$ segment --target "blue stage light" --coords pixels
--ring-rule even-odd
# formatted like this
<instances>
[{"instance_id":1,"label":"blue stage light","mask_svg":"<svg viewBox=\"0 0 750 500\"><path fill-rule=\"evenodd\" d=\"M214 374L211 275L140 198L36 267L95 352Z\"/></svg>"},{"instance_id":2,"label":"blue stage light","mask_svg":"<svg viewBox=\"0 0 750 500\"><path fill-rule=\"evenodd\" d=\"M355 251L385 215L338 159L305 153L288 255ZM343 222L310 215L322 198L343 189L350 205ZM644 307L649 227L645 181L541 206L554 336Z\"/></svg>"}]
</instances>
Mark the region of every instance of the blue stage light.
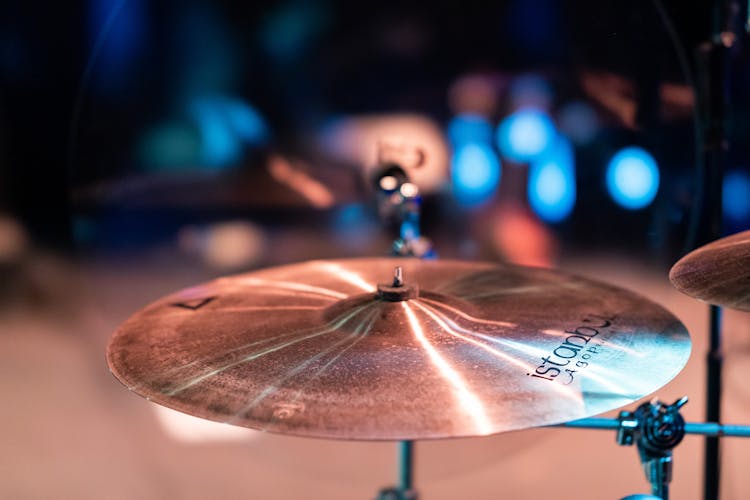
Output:
<instances>
[{"instance_id":1,"label":"blue stage light","mask_svg":"<svg viewBox=\"0 0 750 500\"><path fill-rule=\"evenodd\" d=\"M459 147L455 152L452 161L452 177L454 193L458 201L463 205L470 207L478 206L487 201L492 197L500 182L501 170L500 162L492 148L488 145L480 143L470 143Z\"/></svg>"},{"instance_id":2,"label":"blue stage light","mask_svg":"<svg viewBox=\"0 0 750 500\"><path fill-rule=\"evenodd\" d=\"M198 99L191 104L191 113L197 123L201 137L201 143L202 163L207 166L218 167L229 165L239 160L242 151L241 144L234 132L229 126L227 118L215 101L206 99Z\"/></svg>"},{"instance_id":3,"label":"blue stage light","mask_svg":"<svg viewBox=\"0 0 750 500\"><path fill-rule=\"evenodd\" d=\"M634 210L642 208L650 204L655 197L659 186L659 171L656 161L648 152L638 147L627 147L616 153L609 162L606 175L606 183L609 193L617 203L627 209Z\"/></svg>"},{"instance_id":4,"label":"blue stage light","mask_svg":"<svg viewBox=\"0 0 750 500\"><path fill-rule=\"evenodd\" d=\"M556 135L554 124L547 114L541 111L533 109L522 109L508 116L500 123L497 133L498 146L503 156L518 162L525 162L534 160L551 145Z\"/></svg>"},{"instance_id":5,"label":"blue stage light","mask_svg":"<svg viewBox=\"0 0 750 500\"><path fill-rule=\"evenodd\" d=\"M486 119L481 116L473 114L461 114L452 119L449 123L447 129L447 134L451 143L456 147L469 143L490 143L492 140L492 126Z\"/></svg>"},{"instance_id":6,"label":"blue stage light","mask_svg":"<svg viewBox=\"0 0 750 500\"><path fill-rule=\"evenodd\" d=\"M528 188L528 196L531 207L540 218L548 222L559 222L566 218L573 209L576 199L575 167L573 150L569 142L563 136L558 136L553 147L530 166Z\"/></svg>"},{"instance_id":7,"label":"blue stage light","mask_svg":"<svg viewBox=\"0 0 750 500\"><path fill-rule=\"evenodd\" d=\"M195 99L190 105L190 112L198 127L201 137L202 160L205 165L217 167L226 166L237 162L242 155L243 144L256 145L264 143L268 136L268 130L264 120L258 112L248 104L236 99L221 96Z\"/></svg>"},{"instance_id":8,"label":"blue stage light","mask_svg":"<svg viewBox=\"0 0 750 500\"><path fill-rule=\"evenodd\" d=\"M723 181L723 187L722 206L724 215L733 222L743 222L750 219L750 174L741 170L735 170L727 173Z\"/></svg>"},{"instance_id":9,"label":"blue stage light","mask_svg":"<svg viewBox=\"0 0 750 500\"><path fill-rule=\"evenodd\" d=\"M262 144L268 137L268 129L263 118L254 108L238 99L225 99L221 104L229 125L240 138L246 143L252 145Z\"/></svg>"}]
</instances>

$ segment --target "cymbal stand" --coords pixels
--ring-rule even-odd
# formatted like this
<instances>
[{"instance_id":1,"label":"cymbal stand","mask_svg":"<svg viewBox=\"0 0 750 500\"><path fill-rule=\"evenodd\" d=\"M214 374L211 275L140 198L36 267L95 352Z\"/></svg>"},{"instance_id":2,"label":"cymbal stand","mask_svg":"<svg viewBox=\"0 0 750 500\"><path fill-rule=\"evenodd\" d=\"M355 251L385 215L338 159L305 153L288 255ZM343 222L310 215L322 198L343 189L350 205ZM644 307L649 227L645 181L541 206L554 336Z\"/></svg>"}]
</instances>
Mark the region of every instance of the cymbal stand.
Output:
<instances>
[{"instance_id":1,"label":"cymbal stand","mask_svg":"<svg viewBox=\"0 0 750 500\"><path fill-rule=\"evenodd\" d=\"M750 438L750 426L730 425L715 423L686 423L680 413L680 408L687 403L687 397L683 397L669 406L655 399L638 407L634 412L622 411L617 419L599 418L588 418L560 424L565 427L607 430L617 430L617 444L624 445L636 444L646 477L652 487L653 496L668 500L673 465L672 456L672 449L680 443L685 434L695 434L711 437L739 437Z\"/></svg>"},{"instance_id":2,"label":"cymbal stand","mask_svg":"<svg viewBox=\"0 0 750 500\"><path fill-rule=\"evenodd\" d=\"M679 411L681 407L688 401L686 396L671 405L666 405L656 400L643 404L637 408L635 412L624 411L620 413L618 420L620 424L617 434L617 442L621 445L629 445L636 444L644 471L647 479L651 484L653 495L665 500L669 499L669 484L672 478L672 449L681 442L685 434L685 422Z\"/></svg>"},{"instance_id":3,"label":"cymbal stand","mask_svg":"<svg viewBox=\"0 0 750 500\"><path fill-rule=\"evenodd\" d=\"M711 12L710 38L698 46L696 59L699 78L695 91L702 124L701 138L701 154L698 161L698 174L696 178L699 196L696 206L696 223L693 238L696 246L715 240L722 235L722 184L729 146L727 129L730 120L729 91L730 52L737 41L737 30L739 7L737 0L712 0L710 4ZM720 308L712 305L709 310L709 351L706 358L707 367L706 382L706 419L711 422L721 422L723 355ZM718 438L708 437L705 443L704 484L704 500L718 500L720 493L720 443Z\"/></svg>"},{"instance_id":4,"label":"cymbal stand","mask_svg":"<svg viewBox=\"0 0 750 500\"><path fill-rule=\"evenodd\" d=\"M421 235L420 226L422 198L418 187L410 182L407 174L397 161L386 161L383 156L384 146L380 145L379 153L380 166L375 177L379 212L382 219L395 218L398 222L399 236L392 245L391 254L398 256L409 256L428 259L437 257L431 241ZM399 485L395 487L388 487L380 490L376 500L418 500L418 493L413 487L413 441L405 440L399 442ZM398 268L394 280L394 287L400 286L400 268Z\"/></svg>"},{"instance_id":5,"label":"cymbal stand","mask_svg":"<svg viewBox=\"0 0 750 500\"><path fill-rule=\"evenodd\" d=\"M413 441L399 441L399 485L395 487L390 487L380 490L376 500L418 500L418 495L412 484L413 474Z\"/></svg>"}]
</instances>

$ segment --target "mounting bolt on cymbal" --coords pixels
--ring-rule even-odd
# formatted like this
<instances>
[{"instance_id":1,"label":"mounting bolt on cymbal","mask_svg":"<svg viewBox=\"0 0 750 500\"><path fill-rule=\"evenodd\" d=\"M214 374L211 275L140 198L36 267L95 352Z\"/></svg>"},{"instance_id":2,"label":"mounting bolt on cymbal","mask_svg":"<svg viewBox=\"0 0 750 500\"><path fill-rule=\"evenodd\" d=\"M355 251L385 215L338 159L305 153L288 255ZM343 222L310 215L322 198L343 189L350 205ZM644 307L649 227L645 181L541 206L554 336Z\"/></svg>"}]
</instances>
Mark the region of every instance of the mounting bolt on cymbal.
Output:
<instances>
[{"instance_id":1,"label":"mounting bolt on cymbal","mask_svg":"<svg viewBox=\"0 0 750 500\"><path fill-rule=\"evenodd\" d=\"M396 266L394 270L394 276L391 284L378 284L378 297L383 300L393 302L404 301L417 297L418 293L418 288L414 285L405 284L403 277L403 271L401 266Z\"/></svg>"},{"instance_id":2,"label":"mounting bolt on cymbal","mask_svg":"<svg viewBox=\"0 0 750 500\"><path fill-rule=\"evenodd\" d=\"M403 286L403 275L402 268L401 266L397 266L394 271L394 277L392 286L395 287L399 287Z\"/></svg>"}]
</instances>

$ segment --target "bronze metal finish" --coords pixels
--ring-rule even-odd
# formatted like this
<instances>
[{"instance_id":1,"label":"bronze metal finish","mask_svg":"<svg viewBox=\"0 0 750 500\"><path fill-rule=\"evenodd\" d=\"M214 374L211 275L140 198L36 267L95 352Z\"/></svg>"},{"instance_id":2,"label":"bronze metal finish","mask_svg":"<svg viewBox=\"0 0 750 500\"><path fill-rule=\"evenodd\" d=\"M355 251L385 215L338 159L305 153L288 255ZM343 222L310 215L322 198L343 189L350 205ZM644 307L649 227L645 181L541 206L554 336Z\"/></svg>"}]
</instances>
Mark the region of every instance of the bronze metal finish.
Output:
<instances>
[{"instance_id":1,"label":"bronze metal finish","mask_svg":"<svg viewBox=\"0 0 750 500\"><path fill-rule=\"evenodd\" d=\"M305 262L223 278L169 295L137 313L116 331L108 347L107 358L112 371L127 388L157 403L207 419L280 433L329 438L375 440L406 440L486 435L505 431L554 424L595 415L633 402L663 386L683 368L690 351L690 339L683 325L667 310L632 292L556 271L487 263L386 258ZM390 302L378 296L378 282L387 282L399 265L403 270L402 287L419 287L415 297Z\"/></svg>"},{"instance_id":2,"label":"bronze metal finish","mask_svg":"<svg viewBox=\"0 0 750 500\"><path fill-rule=\"evenodd\" d=\"M681 258L670 270L670 279L677 289L688 295L712 304L750 312L750 231L745 231L712 242L693 251Z\"/></svg>"}]
</instances>

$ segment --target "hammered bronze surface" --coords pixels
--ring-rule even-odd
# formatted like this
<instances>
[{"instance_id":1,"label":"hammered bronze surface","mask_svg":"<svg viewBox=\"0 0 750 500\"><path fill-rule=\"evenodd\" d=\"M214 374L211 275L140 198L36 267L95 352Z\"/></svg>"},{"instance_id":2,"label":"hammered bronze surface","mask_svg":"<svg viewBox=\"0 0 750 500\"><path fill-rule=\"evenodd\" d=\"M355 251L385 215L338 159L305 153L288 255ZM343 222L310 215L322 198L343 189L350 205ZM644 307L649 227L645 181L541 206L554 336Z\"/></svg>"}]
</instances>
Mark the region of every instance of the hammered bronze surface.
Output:
<instances>
[{"instance_id":1,"label":"hammered bronze surface","mask_svg":"<svg viewBox=\"0 0 750 500\"><path fill-rule=\"evenodd\" d=\"M583 418L623 406L660 388L679 372L689 357L690 339L684 327L670 312L640 296L615 287L554 271L488 263L383 258L305 262L223 278L170 295L138 312L116 331L108 347L107 358L112 371L127 388L157 403L207 419L279 433L341 439L394 440L478 436ZM402 266L404 286L412 287L405 300L382 300L377 293L378 283L390 288L396 266Z\"/></svg>"},{"instance_id":2,"label":"hammered bronze surface","mask_svg":"<svg viewBox=\"0 0 750 500\"><path fill-rule=\"evenodd\" d=\"M750 231L745 231L712 242L693 251L681 258L670 270L670 279L676 288L686 294L708 303L750 312Z\"/></svg>"}]
</instances>

